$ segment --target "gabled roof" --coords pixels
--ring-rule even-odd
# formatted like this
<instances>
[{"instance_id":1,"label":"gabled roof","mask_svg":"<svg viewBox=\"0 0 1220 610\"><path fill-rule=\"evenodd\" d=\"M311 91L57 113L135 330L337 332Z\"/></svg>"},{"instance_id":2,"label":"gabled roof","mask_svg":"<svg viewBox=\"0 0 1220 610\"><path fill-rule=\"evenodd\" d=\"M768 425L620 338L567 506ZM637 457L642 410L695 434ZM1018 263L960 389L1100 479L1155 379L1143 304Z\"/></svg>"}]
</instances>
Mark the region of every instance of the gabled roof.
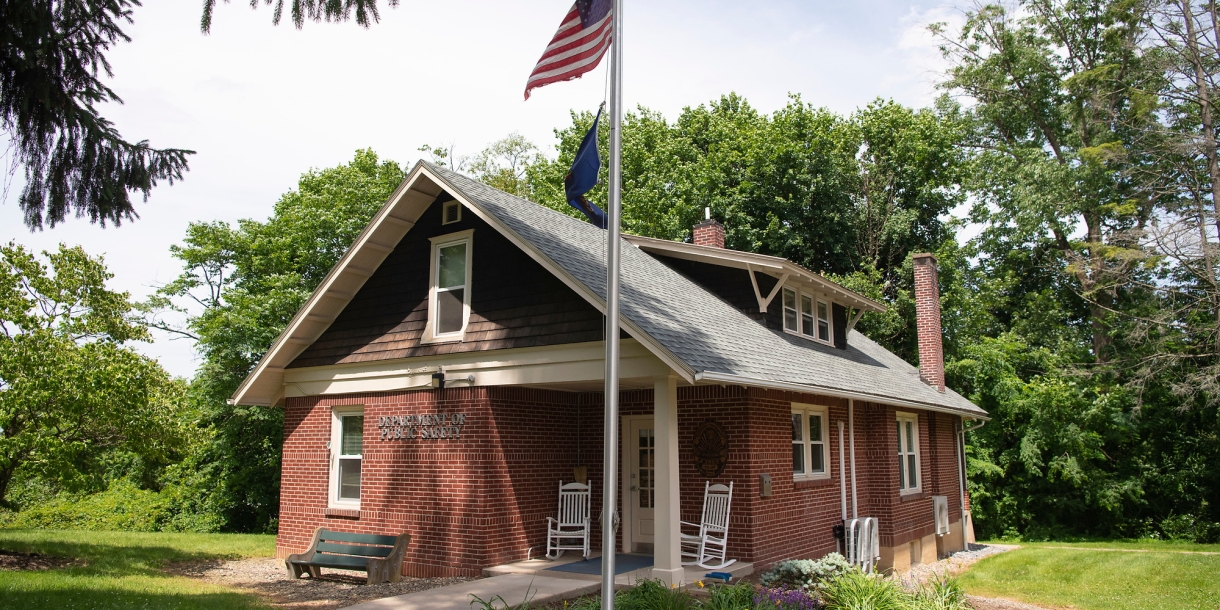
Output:
<instances>
[{"instance_id":1,"label":"gabled roof","mask_svg":"<svg viewBox=\"0 0 1220 610\"><path fill-rule=\"evenodd\" d=\"M759 271L769 274L781 279L788 278L811 285L848 307L863 311L883 312L886 308L883 304L828 280L819 273L811 271L784 258L754 253L632 235L623 235L624 239L644 251L670 257L746 270L752 274Z\"/></svg>"},{"instance_id":2,"label":"gabled roof","mask_svg":"<svg viewBox=\"0 0 1220 610\"><path fill-rule=\"evenodd\" d=\"M622 328L685 379L693 383L726 383L810 392L985 417L986 413L950 389L942 393L920 381L917 369L859 333L849 332L847 349L838 349L770 330L625 239L622 250L621 315ZM455 172L421 161L315 292L231 399L239 404L273 404L282 396L283 368L318 337L417 218L441 189L448 192L604 313L606 282L604 257L607 232L582 221L497 190Z\"/></svg>"}]
</instances>

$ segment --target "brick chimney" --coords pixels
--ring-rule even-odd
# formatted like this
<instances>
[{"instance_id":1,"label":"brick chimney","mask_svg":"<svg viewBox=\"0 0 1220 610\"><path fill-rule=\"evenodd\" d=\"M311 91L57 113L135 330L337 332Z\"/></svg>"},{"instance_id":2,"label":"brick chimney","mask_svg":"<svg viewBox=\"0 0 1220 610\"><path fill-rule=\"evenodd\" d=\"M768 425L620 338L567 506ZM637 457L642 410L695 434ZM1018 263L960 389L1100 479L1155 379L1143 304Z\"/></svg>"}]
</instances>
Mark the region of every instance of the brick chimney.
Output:
<instances>
[{"instance_id":1,"label":"brick chimney","mask_svg":"<svg viewBox=\"0 0 1220 610\"><path fill-rule=\"evenodd\" d=\"M705 208L705 220L693 227L692 237L695 245L707 246L725 249L725 229L723 225L710 217L710 208Z\"/></svg>"},{"instance_id":2,"label":"brick chimney","mask_svg":"<svg viewBox=\"0 0 1220 610\"><path fill-rule=\"evenodd\" d=\"M937 262L935 256L929 253L913 254L918 347L919 357L919 372L921 379L941 392L945 391L941 314L939 295Z\"/></svg>"}]
</instances>

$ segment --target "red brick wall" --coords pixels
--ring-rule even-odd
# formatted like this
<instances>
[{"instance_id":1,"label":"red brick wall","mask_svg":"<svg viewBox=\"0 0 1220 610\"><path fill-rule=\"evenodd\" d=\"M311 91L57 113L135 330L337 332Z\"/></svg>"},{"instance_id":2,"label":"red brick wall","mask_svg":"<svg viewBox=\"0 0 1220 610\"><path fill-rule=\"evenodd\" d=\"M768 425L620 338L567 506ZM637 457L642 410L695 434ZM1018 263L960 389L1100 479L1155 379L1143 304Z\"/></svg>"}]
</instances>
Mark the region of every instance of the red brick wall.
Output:
<instances>
[{"instance_id":1,"label":"red brick wall","mask_svg":"<svg viewBox=\"0 0 1220 610\"><path fill-rule=\"evenodd\" d=\"M857 451L864 454L864 461L858 457L857 468L861 486L861 516L878 517L880 527L880 544L884 547L900 545L935 532L931 495L947 495L951 523L960 520L961 508L958 493L959 485L955 433L955 423L961 419L954 416L872 403L857 402L855 406L857 421ZM920 492L912 494L899 494L898 483L896 415L898 411L917 414L919 433L920 471Z\"/></svg>"},{"instance_id":2,"label":"red brick wall","mask_svg":"<svg viewBox=\"0 0 1220 610\"><path fill-rule=\"evenodd\" d=\"M717 221L713 220L706 220L693 227L692 234L692 240L695 245L709 246L723 249L725 246L725 227Z\"/></svg>"},{"instance_id":3,"label":"red brick wall","mask_svg":"<svg viewBox=\"0 0 1220 610\"><path fill-rule=\"evenodd\" d=\"M921 379L943 392L945 388L943 356L942 327L938 280L937 261L932 254L915 254L913 258L919 361L919 371Z\"/></svg>"},{"instance_id":4,"label":"red brick wall","mask_svg":"<svg viewBox=\"0 0 1220 610\"><path fill-rule=\"evenodd\" d=\"M407 391L288 399L286 416L278 554L303 550L318 525L348 531L412 534L404 571L408 575L475 575L485 567L540 554L545 545L546 517L555 515L558 483L572 481L574 466L585 465L593 485L593 550L601 548L598 520L602 492L603 406L601 393L574 393L505 387ZM678 388L681 520L698 521L705 480L695 469L692 447L695 428L707 418L718 420L729 434L730 452L725 472L712 483L734 482L729 557L755 562L757 570L786 558L813 558L836 549L831 527L840 522L838 422L847 420L847 400L741 387L702 386ZM860 515L880 518L882 546L900 544L934 531L930 495L948 495L952 522L959 519L954 417L919 411L922 493L904 499L898 496L894 407L857 402L856 441ZM364 404L365 426L362 502L359 518L326 516L331 406ZM828 445L830 480L794 483L791 473L790 406L792 402L829 406ZM380 441L379 416L463 412L467 417L460 439ZM652 415L652 391L623 392L619 402L621 415ZM759 474L772 475L773 496L759 498Z\"/></svg>"},{"instance_id":5,"label":"red brick wall","mask_svg":"<svg viewBox=\"0 0 1220 610\"><path fill-rule=\"evenodd\" d=\"M559 480L571 481L575 444L574 435L556 433L575 428L574 394L518 388L452 388L441 391L428 390L289 399L287 406L278 551L281 555L305 548L316 526L371 533L411 533L404 572L411 575L477 575L482 567L524 558L529 546L544 544L545 518L554 513ZM326 443L330 438L331 406L364 404L365 428L360 516L355 519L325 516L329 476ZM380 441L378 416L463 412L468 420L459 439Z\"/></svg>"}]
</instances>

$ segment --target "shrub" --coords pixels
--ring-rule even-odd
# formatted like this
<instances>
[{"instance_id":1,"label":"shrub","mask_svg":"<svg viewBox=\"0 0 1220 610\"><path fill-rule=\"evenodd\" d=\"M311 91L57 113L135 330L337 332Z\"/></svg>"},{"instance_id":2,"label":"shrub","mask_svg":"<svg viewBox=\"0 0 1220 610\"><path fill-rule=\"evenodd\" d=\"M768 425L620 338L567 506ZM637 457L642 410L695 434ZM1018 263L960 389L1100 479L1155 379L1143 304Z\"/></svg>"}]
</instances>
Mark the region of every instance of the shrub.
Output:
<instances>
[{"instance_id":1,"label":"shrub","mask_svg":"<svg viewBox=\"0 0 1220 610\"><path fill-rule=\"evenodd\" d=\"M760 584L769 588L779 587L815 591L821 588L825 583L853 570L853 566L839 553L831 553L817 560L789 560L778 563L760 577Z\"/></svg>"},{"instance_id":2,"label":"shrub","mask_svg":"<svg viewBox=\"0 0 1220 610\"><path fill-rule=\"evenodd\" d=\"M911 596L903 592L895 581L875 575L866 574L858 570L853 569L828 582L820 592L821 599L828 610L909 610L914 604Z\"/></svg>"},{"instance_id":3,"label":"shrub","mask_svg":"<svg viewBox=\"0 0 1220 610\"><path fill-rule=\"evenodd\" d=\"M736 584L710 585L708 589L711 598L701 606L708 610L752 610L755 606L755 589L753 585L747 582L740 582Z\"/></svg>"},{"instance_id":4,"label":"shrub","mask_svg":"<svg viewBox=\"0 0 1220 610\"><path fill-rule=\"evenodd\" d=\"M1203 543L1213 543L1220 539L1220 524L1197 518L1190 514L1173 515L1162 521L1160 527L1166 538L1170 540Z\"/></svg>"},{"instance_id":5,"label":"shrub","mask_svg":"<svg viewBox=\"0 0 1220 610\"><path fill-rule=\"evenodd\" d=\"M692 597L686 592L680 589L668 587L659 580L640 580L634 588L621 592L615 596L615 607L620 610L686 610L695 608L695 603Z\"/></svg>"},{"instance_id":6,"label":"shrub","mask_svg":"<svg viewBox=\"0 0 1220 610\"><path fill-rule=\"evenodd\" d=\"M161 531L173 516L168 499L153 491L139 489L134 483L119 480L105 491L85 496L61 495L13 514L6 521L6 527L26 528L140 531Z\"/></svg>"},{"instance_id":7,"label":"shrub","mask_svg":"<svg viewBox=\"0 0 1220 610\"><path fill-rule=\"evenodd\" d=\"M159 492L140 488L133 482L121 480L113 483L104 491L91 494L61 494L52 496L38 503L27 503L23 511L0 514L0 522L4 527L39 529L74 529L100 531L167 531L212 532L219 530L222 523L216 513L195 510L197 502L193 501L190 490L171 485Z\"/></svg>"},{"instance_id":8,"label":"shrub","mask_svg":"<svg viewBox=\"0 0 1220 610\"><path fill-rule=\"evenodd\" d=\"M915 594L914 607L918 610L972 610L966 600L965 592L955 578L947 578L943 580L937 580L919 587Z\"/></svg>"}]
</instances>

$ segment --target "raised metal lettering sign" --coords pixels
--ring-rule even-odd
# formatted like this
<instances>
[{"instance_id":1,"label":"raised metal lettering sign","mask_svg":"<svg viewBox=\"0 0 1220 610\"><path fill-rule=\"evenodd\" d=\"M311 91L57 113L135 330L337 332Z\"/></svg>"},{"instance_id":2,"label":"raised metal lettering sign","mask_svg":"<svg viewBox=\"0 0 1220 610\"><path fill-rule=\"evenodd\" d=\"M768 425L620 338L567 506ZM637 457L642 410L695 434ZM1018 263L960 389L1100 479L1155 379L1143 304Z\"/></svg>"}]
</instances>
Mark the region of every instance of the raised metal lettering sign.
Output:
<instances>
[{"instance_id":1,"label":"raised metal lettering sign","mask_svg":"<svg viewBox=\"0 0 1220 610\"><path fill-rule=\"evenodd\" d=\"M466 422L466 415L461 413L446 414L448 413L435 414L408 415L398 416L382 416L378 418L378 427L380 431L380 440L386 441L393 440L460 439L461 431Z\"/></svg>"}]
</instances>

